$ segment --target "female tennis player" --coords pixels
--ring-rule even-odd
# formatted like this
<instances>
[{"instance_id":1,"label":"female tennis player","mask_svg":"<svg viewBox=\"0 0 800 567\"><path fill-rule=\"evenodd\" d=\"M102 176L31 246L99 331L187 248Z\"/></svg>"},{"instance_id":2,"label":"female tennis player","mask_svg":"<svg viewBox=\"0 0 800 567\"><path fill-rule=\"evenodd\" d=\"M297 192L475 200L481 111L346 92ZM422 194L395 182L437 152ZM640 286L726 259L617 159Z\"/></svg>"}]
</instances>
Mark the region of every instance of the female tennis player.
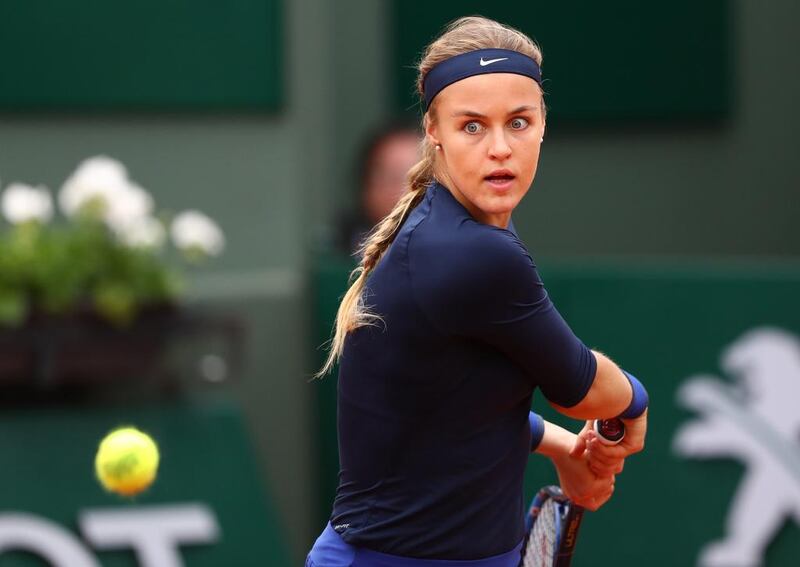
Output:
<instances>
[{"instance_id":1,"label":"female tennis player","mask_svg":"<svg viewBox=\"0 0 800 567\"><path fill-rule=\"evenodd\" d=\"M338 389L339 483L330 521L307 556L306 566L517 567L524 533L523 474L531 449L552 459L566 494L580 504L594 510L609 498L624 458L644 447L647 395L640 383L599 352L591 351L575 336L550 301L532 259L515 232L510 216L533 182L546 124L538 48L525 34L480 16L457 19L427 48L419 65L418 89L424 103L422 159L408 174L408 189L395 208L366 238L353 284L340 304L330 355L320 375L340 361ZM596 444L588 428L578 437L529 412L536 387L563 414L579 419L622 417L628 432L620 446L606 448Z\"/></svg>"}]
</instances>

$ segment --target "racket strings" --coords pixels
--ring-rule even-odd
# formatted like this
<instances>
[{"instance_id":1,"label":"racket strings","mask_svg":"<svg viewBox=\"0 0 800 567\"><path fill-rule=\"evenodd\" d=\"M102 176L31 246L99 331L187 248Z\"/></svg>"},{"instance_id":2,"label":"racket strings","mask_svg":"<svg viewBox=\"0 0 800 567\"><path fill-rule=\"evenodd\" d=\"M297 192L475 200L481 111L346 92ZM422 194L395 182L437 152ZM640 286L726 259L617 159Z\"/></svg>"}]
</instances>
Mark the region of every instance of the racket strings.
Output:
<instances>
[{"instance_id":1,"label":"racket strings","mask_svg":"<svg viewBox=\"0 0 800 567\"><path fill-rule=\"evenodd\" d=\"M522 567L552 567L556 557L559 542L560 512L558 503L551 499L547 499L544 503L538 513L526 544Z\"/></svg>"}]
</instances>

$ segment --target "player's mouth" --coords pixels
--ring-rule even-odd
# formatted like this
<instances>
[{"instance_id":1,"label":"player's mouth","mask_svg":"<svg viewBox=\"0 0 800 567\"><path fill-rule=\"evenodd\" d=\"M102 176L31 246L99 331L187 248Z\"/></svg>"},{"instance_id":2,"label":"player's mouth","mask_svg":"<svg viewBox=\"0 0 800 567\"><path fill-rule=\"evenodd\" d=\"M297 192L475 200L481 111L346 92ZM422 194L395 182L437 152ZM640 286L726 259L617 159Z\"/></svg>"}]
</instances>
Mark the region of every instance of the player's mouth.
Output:
<instances>
[{"instance_id":1,"label":"player's mouth","mask_svg":"<svg viewBox=\"0 0 800 567\"><path fill-rule=\"evenodd\" d=\"M506 169L494 170L490 175L489 175L484 178L494 189L501 190L509 189L512 185L515 179L515 177L511 171Z\"/></svg>"}]
</instances>

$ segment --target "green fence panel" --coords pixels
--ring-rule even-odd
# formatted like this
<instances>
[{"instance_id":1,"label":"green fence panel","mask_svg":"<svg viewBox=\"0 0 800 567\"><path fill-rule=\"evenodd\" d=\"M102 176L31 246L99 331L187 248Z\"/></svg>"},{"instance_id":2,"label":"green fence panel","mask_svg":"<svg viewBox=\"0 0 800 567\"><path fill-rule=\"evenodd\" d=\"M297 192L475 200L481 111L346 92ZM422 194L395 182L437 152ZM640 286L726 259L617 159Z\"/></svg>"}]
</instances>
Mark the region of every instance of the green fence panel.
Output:
<instances>
[{"instance_id":1,"label":"green fence panel","mask_svg":"<svg viewBox=\"0 0 800 567\"><path fill-rule=\"evenodd\" d=\"M275 109L281 101L282 26L280 0L243 0L227 3L188 0L121 2L22 0L0 1L0 107L7 110L84 109Z\"/></svg>"},{"instance_id":2,"label":"green fence panel","mask_svg":"<svg viewBox=\"0 0 800 567\"><path fill-rule=\"evenodd\" d=\"M231 403L177 403L103 408L30 408L4 412L0 419L0 484L3 488L0 503L0 563L3 567L66 566L43 561L42 549L57 543L51 535L27 552L9 545L20 516L30 518L36 526L52 525L61 538L80 551L86 560L60 558L70 567L90 567L90 560L103 567L131 567L142 565L132 547L103 551L85 537L82 518L92 514L115 512L117 522L130 521L136 514L179 510L193 518L207 514L216 526L218 534L192 545L178 546L178 555L184 565L196 567L291 565L282 527L260 479L239 408ZM158 479L148 491L131 500L103 492L94 476L94 456L99 441L110 429L130 423L151 434L160 446L161 458Z\"/></svg>"},{"instance_id":3,"label":"green fence panel","mask_svg":"<svg viewBox=\"0 0 800 567\"><path fill-rule=\"evenodd\" d=\"M743 565L751 553L754 565L793 566L800 551L800 443L800 412L796 408L800 387L800 267L759 264L704 263L664 265L653 262L573 265L539 262L547 290L572 328L590 347L603 352L643 380L652 395L646 452L630 458L618 479L615 497L600 511L585 518L573 566L607 566ZM319 403L320 427L322 519L329 514L337 478L335 423L335 376L314 385ZM349 262L326 259L318 264L315 276L317 346L327 337L337 302L344 289ZM525 497L529 499L540 486L557 481L550 462L533 455L526 472ZM554 413L537 391L533 407L550 419L577 431L581 424Z\"/></svg>"}]
</instances>

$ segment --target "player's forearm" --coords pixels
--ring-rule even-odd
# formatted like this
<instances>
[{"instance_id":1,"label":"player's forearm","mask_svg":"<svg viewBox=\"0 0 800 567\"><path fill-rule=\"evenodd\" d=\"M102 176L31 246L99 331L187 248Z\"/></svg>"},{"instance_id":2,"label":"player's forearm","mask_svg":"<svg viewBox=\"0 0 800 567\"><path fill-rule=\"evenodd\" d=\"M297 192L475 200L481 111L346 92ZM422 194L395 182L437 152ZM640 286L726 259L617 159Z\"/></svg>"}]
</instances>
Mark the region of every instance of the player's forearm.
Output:
<instances>
[{"instance_id":1,"label":"player's forearm","mask_svg":"<svg viewBox=\"0 0 800 567\"><path fill-rule=\"evenodd\" d=\"M568 456L575 443L576 436L572 433L555 424L543 420L544 431L540 441L533 451L553 459L562 458Z\"/></svg>"},{"instance_id":2,"label":"player's forearm","mask_svg":"<svg viewBox=\"0 0 800 567\"><path fill-rule=\"evenodd\" d=\"M576 419L604 419L618 416L630 406L633 397L631 384L621 369L612 361L600 352L592 351L597 362L596 374L592 385L584 398L577 404L568 408L552 404L560 413Z\"/></svg>"}]
</instances>

